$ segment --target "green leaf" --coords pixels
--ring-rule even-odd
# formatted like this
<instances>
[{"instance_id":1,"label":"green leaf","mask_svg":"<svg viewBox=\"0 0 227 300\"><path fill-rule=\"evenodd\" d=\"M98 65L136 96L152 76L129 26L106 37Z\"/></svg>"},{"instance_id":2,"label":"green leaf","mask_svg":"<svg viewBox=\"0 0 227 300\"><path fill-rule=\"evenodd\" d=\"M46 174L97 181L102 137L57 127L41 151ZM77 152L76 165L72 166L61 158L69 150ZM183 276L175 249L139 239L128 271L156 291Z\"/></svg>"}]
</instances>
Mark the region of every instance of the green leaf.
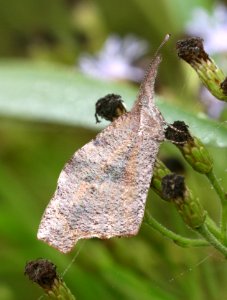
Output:
<instances>
[{"instance_id":1,"label":"green leaf","mask_svg":"<svg viewBox=\"0 0 227 300\"><path fill-rule=\"evenodd\" d=\"M94 115L95 109L95 103L97 99L108 93L119 93L125 98L135 98L135 93L131 88L127 87L123 84L116 84L98 81L88 78L77 72L75 67L70 69L59 65L18 62L2 62L0 65L0 114L4 116L9 116L31 120L45 121L73 125L79 125L92 128L96 128Z\"/></svg>"},{"instance_id":2,"label":"green leaf","mask_svg":"<svg viewBox=\"0 0 227 300\"><path fill-rule=\"evenodd\" d=\"M137 91L130 86L123 83L114 83L95 80L79 73L75 68L69 68L57 65L38 63L19 62L12 61L10 62L0 62L0 114L3 116L19 118L35 121L50 122L73 125L87 127L94 129L100 130L100 127L107 126L105 121L100 125L96 125L94 116L95 108L95 101L108 93L113 93L120 94L125 101L128 107L131 107L136 97ZM159 99L157 103L165 119L169 122L176 120L183 120L190 126L190 130L205 143L225 147L227 146L227 126L221 124L202 115L196 115L165 101Z\"/></svg>"}]
</instances>

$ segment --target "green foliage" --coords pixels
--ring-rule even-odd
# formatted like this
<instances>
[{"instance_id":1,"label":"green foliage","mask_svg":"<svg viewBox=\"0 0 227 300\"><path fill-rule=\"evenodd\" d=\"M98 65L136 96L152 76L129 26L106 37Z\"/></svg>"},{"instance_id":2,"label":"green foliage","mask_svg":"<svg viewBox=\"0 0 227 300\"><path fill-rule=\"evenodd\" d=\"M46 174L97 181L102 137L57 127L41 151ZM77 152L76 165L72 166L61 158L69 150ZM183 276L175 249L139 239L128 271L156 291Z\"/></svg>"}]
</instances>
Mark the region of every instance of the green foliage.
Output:
<instances>
[{"instance_id":1,"label":"green foliage","mask_svg":"<svg viewBox=\"0 0 227 300\"><path fill-rule=\"evenodd\" d=\"M24 62L17 62L11 61L0 63L0 114L3 116L8 116L25 119L89 127L97 130L94 115L94 107L96 100L110 93L120 94L125 101L127 106L130 108L136 97L137 93L135 89L122 83L114 83L99 81L89 78L79 73L74 69L70 69L62 66L38 63L31 64ZM201 116L185 111L183 107L178 107L174 104L169 103L163 99L156 102L168 123L177 120L182 120L190 126L190 130L206 144L211 144L223 147L227 146L227 126L206 118L205 115Z\"/></svg>"},{"instance_id":2,"label":"green foliage","mask_svg":"<svg viewBox=\"0 0 227 300\"><path fill-rule=\"evenodd\" d=\"M2 1L0 5L0 56L10 58L0 61L0 234L1 238L0 257L1 262L0 275L0 299L7 300L37 299L43 292L26 279L23 272L26 261L41 257L49 259L57 264L59 273L63 272L76 254L76 259L63 278L77 299L90 300L95 299L187 300L226 299L226 263L219 254L208 248L181 248L144 224L136 237L126 239L96 240L81 241L72 254L64 255L37 240L36 235L41 216L55 189L58 175L63 166L73 153L92 138L108 123L95 124L94 105L97 99L108 93L120 93L129 109L136 97L137 89L124 83L103 82L89 78L79 73L74 65L82 51L94 52L100 48L101 44L109 34L114 32L123 36L133 32L151 43L150 55L168 30L173 36L168 47L163 49L163 61L158 78L166 95L156 101L167 122L183 119L190 127L191 132L209 146L209 150L214 158L214 168L223 185L227 186L226 167L227 125L210 119L198 111L197 99L198 85L194 85L191 92L181 88L188 85L188 75L179 65L174 48L175 42L182 33L182 29L193 8L199 5L210 8L214 1L208 0L194 0L190 1L172 0L151 1L147 0L108 1L101 0L85 1L43 0L39 1L23 0ZM220 213L216 197L207 180L201 174L196 174L184 161L186 183L195 193L211 216L217 221ZM174 209L151 192L147 201L147 208L163 224L177 233L195 239L194 234L186 228ZM182 161L180 154L169 142L162 146L160 157L176 157ZM49 61L70 64L69 68ZM23 61L14 58L23 57Z\"/></svg>"}]
</instances>

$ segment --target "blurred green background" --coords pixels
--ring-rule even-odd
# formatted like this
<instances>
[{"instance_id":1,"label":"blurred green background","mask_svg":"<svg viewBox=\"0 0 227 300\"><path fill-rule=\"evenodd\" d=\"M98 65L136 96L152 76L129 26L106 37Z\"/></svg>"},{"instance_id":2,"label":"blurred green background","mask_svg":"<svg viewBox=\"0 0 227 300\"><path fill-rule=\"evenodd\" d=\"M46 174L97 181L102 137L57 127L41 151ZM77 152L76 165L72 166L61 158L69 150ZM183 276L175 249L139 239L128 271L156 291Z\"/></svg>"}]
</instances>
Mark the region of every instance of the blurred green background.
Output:
<instances>
[{"instance_id":1,"label":"blurred green background","mask_svg":"<svg viewBox=\"0 0 227 300\"><path fill-rule=\"evenodd\" d=\"M80 71L80 61L83 54L95 55L102 48L105 41L113 34L123 38L133 34L139 39L145 40L149 46L145 55L135 62L136 66L143 68L151 58L166 33L172 33L172 38L162 50L163 59L157 80L158 106L168 122L180 119L188 122L193 133L199 136L207 145L214 158L215 170L225 188L227 181L227 127L225 121L226 114L224 110L217 120L212 120L206 116L206 110L199 100L200 85L193 71L176 57L175 42L186 35L186 25L197 6L211 13L218 1L209 0L129 0L119 1L93 0L38 0L7 0L0 3L0 201L0 300L37 299L43 294L42 290L28 280L23 274L25 263L31 259L44 258L52 260L58 267L59 274L63 272L76 254L77 256L64 278L76 298L81 300L100 299L181 300L225 299L227 279L226 262L223 257L211 248L181 248L143 224L138 236L131 238L80 241L71 254L64 255L37 240L36 235L41 216L55 189L58 176L64 164L75 151L95 136L106 123L102 122L99 126L95 124L94 112L96 100L108 93L114 92L122 95L128 107L131 107L139 84L123 78L108 81L94 78ZM218 222L220 210L218 199L204 176L196 174L185 162L176 149L167 142L161 147L160 158L173 162L173 158L180 162L187 183L214 219ZM169 228L186 236L194 236L192 232L185 226L172 206L160 199L150 191L146 206L154 216ZM116 57L109 57L113 64Z\"/></svg>"}]
</instances>

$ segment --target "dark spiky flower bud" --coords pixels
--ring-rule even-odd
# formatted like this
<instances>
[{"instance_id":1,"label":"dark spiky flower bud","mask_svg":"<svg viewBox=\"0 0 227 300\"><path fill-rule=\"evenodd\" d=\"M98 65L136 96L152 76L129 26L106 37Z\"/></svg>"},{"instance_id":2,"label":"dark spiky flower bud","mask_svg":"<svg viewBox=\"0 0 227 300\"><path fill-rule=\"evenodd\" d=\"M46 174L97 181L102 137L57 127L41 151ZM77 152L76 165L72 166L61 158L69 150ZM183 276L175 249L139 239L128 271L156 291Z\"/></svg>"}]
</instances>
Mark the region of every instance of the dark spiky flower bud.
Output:
<instances>
[{"instance_id":1,"label":"dark spiky flower bud","mask_svg":"<svg viewBox=\"0 0 227 300\"><path fill-rule=\"evenodd\" d=\"M205 51L203 45L203 39L196 37L191 37L183 40L179 40L176 45L177 52L179 57L184 60L188 63L194 68L202 82L207 88L216 98L220 100L227 101L227 88L226 83L227 79L223 72L215 63L209 56Z\"/></svg>"},{"instance_id":2,"label":"dark spiky flower bud","mask_svg":"<svg viewBox=\"0 0 227 300\"><path fill-rule=\"evenodd\" d=\"M99 123L100 121L98 117L98 116L112 122L113 121L117 118L123 114L127 112L126 108L122 99L120 95L113 94L109 94L104 97L99 99L96 103L96 111L95 113L96 123Z\"/></svg>"},{"instance_id":3,"label":"dark spiky flower bud","mask_svg":"<svg viewBox=\"0 0 227 300\"><path fill-rule=\"evenodd\" d=\"M179 149L187 161L192 167L195 170L200 173L205 174L209 173L213 167L213 162L212 158L202 142L197 138L191 135L186 124L182 121L176 121L166 129L165 136L168 140L172 141Z\"/></svg>"},{"instance_id":4,"label":"dark spiky flower bud","mask_svg":"<svg viewBox=\"0 0 227 300\"><path fill-rule=\"evenodd\" d=\"M194 198L192 194L189 190L185 185L184 178L183 176L172 173L165 176L162 180L162 189L163 197L172 202L176 207L181 216L186 224L193 229L197 229L205 222L206 214L198 199Z\"/></svg>"},{"instance_id":5,"label":"dark spiky flower bud","mask_svg":"<svg viewBox=\"0 0 227 300\"><path fill-rule=\"evenodd\" d=\"M63 281L58 275L56 271L56 267L53 263L48 260L44 259L39 259L28 262L25 267L25 275L27 275L30 280L37 284L44 289L45 292L50 299L62 299L75 300L75 298L71 293L64 282Z\"/></svg>"},{"instance_id":6,"label":"dark spiky flower bud","mask_svg":"<svg viewBox=\"0 0 227 300\"><path fill-rule=\"evenodd\" d=\"M184 180L184 176L178 175L174 173L172 173L163 177L162 180L161 184L163 196L168 200L174 200L180 198L184 198L184 196L186 188Z\"/></svg>"}]
</instances>

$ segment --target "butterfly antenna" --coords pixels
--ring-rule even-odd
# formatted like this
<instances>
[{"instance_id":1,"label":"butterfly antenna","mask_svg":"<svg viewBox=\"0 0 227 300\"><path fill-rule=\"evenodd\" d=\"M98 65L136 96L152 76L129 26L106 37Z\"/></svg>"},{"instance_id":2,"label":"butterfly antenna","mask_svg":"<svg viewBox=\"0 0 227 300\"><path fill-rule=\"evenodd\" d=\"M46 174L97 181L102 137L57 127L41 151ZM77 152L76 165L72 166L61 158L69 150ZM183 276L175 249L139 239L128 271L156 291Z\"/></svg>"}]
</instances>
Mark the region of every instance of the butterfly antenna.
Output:
<instances>
[{"instance_id":1,"label":"butterfly antenna","mask_svg":"<svg viewBox=\"0 0 227 300\"><path fill-rule=\"evenodd\" d=\"M150 91L151 93L151 86L153 86L157 71L158 66L161 60L161 58L159 55L159 53L164 44L169 40L170 36L170 34L166 34L165 38L163 40L157 49L152 60L145 73L144 79L141 85L140 92L141 90L141 94L145 94L145 93L149 94ZM152 92L153 94L153 91Z\"/></svg>"},{"instance_id":2,"label":"butterfly antenna","mask_svg":"<svg viewBox=\"0 0 227 300\"><path fill-rule=\"evenodd\" d=\"M157 57L161 49L169 39L171 35L172 34L166 34L166 35L161 43L157 49L154 55L154 57Z\"/></svg>"}]
</instances>

